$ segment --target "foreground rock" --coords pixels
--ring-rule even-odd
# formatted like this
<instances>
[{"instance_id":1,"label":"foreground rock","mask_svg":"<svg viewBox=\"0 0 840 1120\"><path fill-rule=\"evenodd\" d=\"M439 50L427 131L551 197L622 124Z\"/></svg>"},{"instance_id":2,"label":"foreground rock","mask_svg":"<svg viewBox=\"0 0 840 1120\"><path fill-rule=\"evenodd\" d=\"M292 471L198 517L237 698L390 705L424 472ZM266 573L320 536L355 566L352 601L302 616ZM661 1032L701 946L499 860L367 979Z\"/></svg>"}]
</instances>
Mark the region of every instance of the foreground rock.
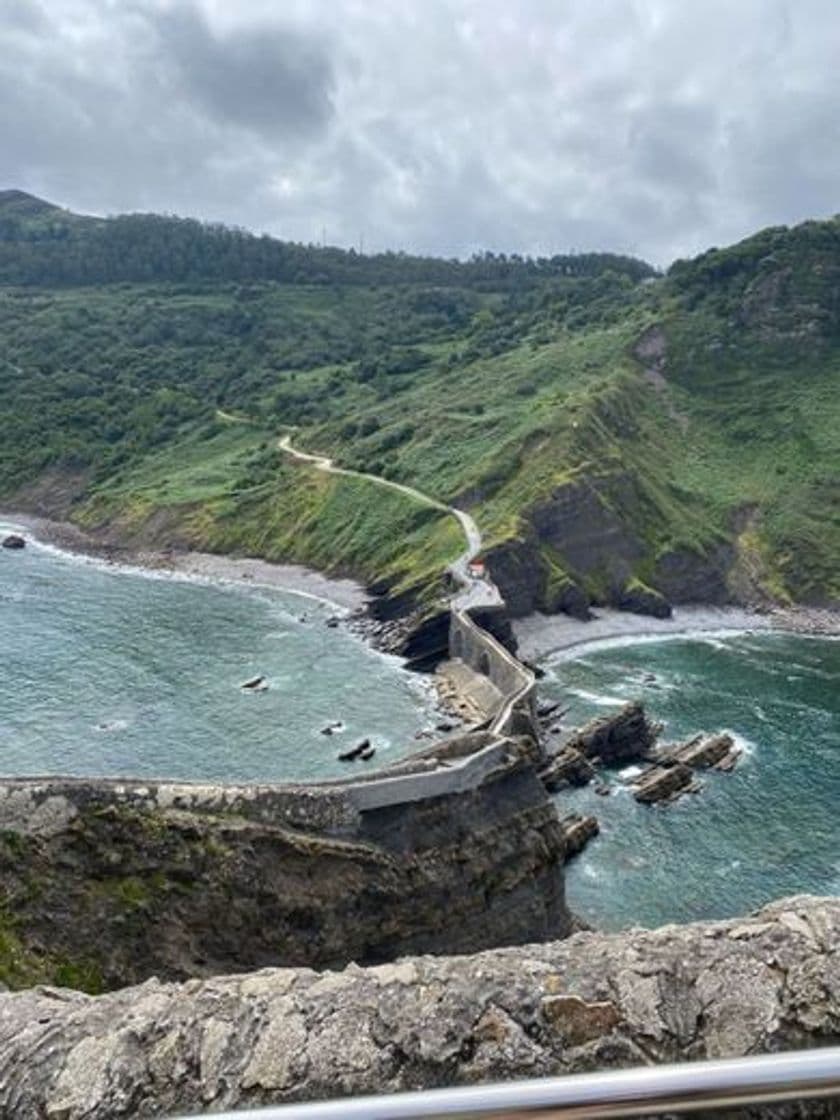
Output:
<instances>
[{"instance_id":1,"label":"foreground rock","mask_svg":"<svg viewBox=\"0 0 840 1120\"><path fill-rule=\"evenodd\" d=\"M0 545L3 548L10 550L23 550L26 546L25 538L17 534L10 534L5 536Z\"/></svg>"},{"instance_id":2,"label":"foreground rock","mask_svg":"<svg viewBox=\"0 0 840 1120\"><path fill-rule=\"evenodd\" d=\"M490 951L462 958L418 957L375 968L329 973L287 969L171 985L152 980L142 986L97 998L49 988L0 996L0 1114L22 1120L51 1116L69 1120L159 1116L312 1099L534 1077L679 1060L730 1057L840 1042L840 900L800 897L772 904L751 918L612 935L582 932L564 942ZM737 1115L785 1117L837 1117L837 1101Z\"/></svg>"}]
</instances>

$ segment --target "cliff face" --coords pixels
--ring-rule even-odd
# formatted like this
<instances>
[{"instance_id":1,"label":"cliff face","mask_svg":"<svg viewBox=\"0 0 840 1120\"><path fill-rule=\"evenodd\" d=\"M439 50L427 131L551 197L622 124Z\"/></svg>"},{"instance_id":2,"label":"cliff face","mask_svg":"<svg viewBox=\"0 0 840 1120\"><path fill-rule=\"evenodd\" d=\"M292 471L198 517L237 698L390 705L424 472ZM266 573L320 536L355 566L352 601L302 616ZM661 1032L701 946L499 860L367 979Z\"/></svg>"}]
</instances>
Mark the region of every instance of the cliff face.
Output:
<instances>
[{"instance_id":1,"label":"cliff face","mask_svg":"<svg viewBox=\"0 0 840 1120\"><path fill-rule=\"evenodd\" d=\"M0 791L0 883L6 903L0 934L0 978L15 986L47 980L95 990L140 982L153 974L169 980L272 965L342 966L350 961L377 962L408 952L459 952L566 935L570 922L563 895L563 841L556 813L526 756L499 747L472 788L438 793L450 770L435 774L436 788L420 773L410 800L386 797L389 779L356 787L275 788L238 799L232 787L175 787L89 782L6 783Z\"/></svg>"},{"instance_id":2,"label":"cliff face","mask_svg":"<svg viewBox=\"0 0 840 1120\"><path fill-rule=\"evenodd\" d=\"M840 1042L840 900L800 897L772 904L751 918L613 935L583 932L563 942L491 951L463 958L420 957L374 968L322 974L286 968L170 986L153 979L141 987L96 998L50 988L0 996L0 1112L23 1120L50 1115L66 1120L145 1116L550 1075L665 1061L725 1057ZM836 1102L748 1113L779 1117L836 1117Z\"/></svg>"}]
</instances>

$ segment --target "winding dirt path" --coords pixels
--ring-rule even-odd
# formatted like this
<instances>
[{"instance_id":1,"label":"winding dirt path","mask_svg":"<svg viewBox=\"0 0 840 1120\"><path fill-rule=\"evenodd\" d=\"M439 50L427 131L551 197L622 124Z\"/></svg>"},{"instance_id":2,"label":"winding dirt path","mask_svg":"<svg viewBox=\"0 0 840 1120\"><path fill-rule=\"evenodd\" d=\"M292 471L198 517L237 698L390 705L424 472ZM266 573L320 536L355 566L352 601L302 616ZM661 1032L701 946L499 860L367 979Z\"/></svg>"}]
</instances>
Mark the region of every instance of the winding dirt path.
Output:
<instances>
[{"instance_id":1,"label":"winding dirt path","mask_svg":"<svg viewBox=\"0 0 840 1120\"><path fill-rule=\"evenodd\" d=\"M482 537L477 524L470 514L455 507L447 505L415 488L383 478L377 475L336 466L333 459L324 455L304 452L292 446L290 434L278 439L278 447L288 455L327 473L362 479L376 485L396 491L414 500L454 517L460 524L466 540L466 549L450 566L450 570L463 589L451 604L459 611L478 606L501 605L501 596L494 584L488 580L473 576L469 569L470 563L482 550Z\"/></svg>"}]
</instances>

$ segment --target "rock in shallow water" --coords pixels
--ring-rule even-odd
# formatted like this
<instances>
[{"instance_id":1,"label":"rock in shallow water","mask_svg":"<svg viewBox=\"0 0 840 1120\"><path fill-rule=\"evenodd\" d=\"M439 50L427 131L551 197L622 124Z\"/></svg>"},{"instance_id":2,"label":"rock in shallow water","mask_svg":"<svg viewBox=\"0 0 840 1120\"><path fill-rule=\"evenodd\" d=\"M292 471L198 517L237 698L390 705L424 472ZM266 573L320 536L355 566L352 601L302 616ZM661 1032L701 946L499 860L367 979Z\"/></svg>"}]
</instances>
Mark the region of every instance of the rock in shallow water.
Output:
<instances>
[{"instance_id":1,"label":"rock in shallow water","mask_svg":"<svg viewBox=\"0 0 840 1120\"><path fill-rule=\"evenodd\" d=\"M25 538L17 534L9 534L4 538L0 544L4 549L13 550L23 550L26 546Z\"/></svg>"}]
</instances>

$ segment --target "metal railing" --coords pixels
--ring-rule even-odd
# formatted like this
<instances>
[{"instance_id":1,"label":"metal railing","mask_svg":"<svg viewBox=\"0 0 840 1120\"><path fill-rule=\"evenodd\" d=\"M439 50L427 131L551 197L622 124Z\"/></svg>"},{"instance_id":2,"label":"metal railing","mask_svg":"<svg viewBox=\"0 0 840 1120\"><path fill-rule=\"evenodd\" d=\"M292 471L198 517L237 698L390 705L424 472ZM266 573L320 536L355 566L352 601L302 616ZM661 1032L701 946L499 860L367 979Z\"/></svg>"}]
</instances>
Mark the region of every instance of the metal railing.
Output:
<instances>
[{"instance_id":1,"label":"metal railing","mask_svg":"<svg viewBox=\"0 0 840 1120\"><path fill-rule=\"evenodd\" d=\"M657 1066L490 1085L342 1099L323 1103L309 1103L213 1114L215 1120L433 1120L457 1117L479 1120L523 1120L537 1115L554 1120L604 1120L730 1108L840 1096L840 1047L744 1058Z\"/></svg>"}]
</instances>

